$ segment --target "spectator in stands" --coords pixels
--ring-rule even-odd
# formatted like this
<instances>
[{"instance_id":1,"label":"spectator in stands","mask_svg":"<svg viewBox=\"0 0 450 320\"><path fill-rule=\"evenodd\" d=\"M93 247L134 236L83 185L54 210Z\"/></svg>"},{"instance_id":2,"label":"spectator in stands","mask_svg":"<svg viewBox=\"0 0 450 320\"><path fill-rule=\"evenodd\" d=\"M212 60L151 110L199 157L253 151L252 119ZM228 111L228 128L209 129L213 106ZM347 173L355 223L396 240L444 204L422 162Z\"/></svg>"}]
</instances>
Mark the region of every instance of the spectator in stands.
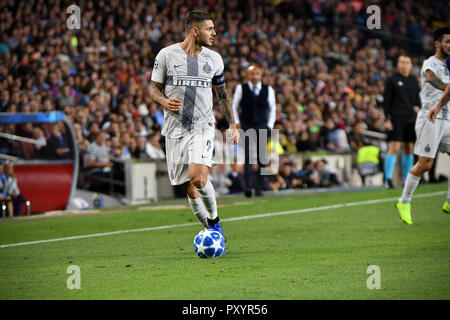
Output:
<instances>
[{"instance_id":1,"label":"spectator in stands","mask_svg":"<svg viewBox=\"0 0 450 320\"><path fill-rule=\"evenodd\" d=\"M299 173L300 178L303 182L308 188L314 187L318 187L320 184L320 178L319 173L315 168L313 161L310 159L306 159L303 165L303 168Z\"/></svg>"},{"instance_id":2,"label":"spectator in stands","mask_svg":"<svg viewBox=\"0 0 450 320\"><path fill-rule=\"evenodd\" d=\"M58 94L57 101L58 109L62 110L65 106L69 106L71 107L75 105L74 97L71 95L70 90L70 86L68 85L64 85L61 93Z\"/></svg>"},{"instance_id":3,"label":"spectator in stands","mask_svg":"<svg viewBox=\"0 0 450 320\"><path fill-rule=\"evenodd\" d=\"M315 129L313 124L313 120L308 119L305 123L300 126L300 130L297 136L296 143L296 147L298 152L312 151L316 149L317 149L316 143L313 141L315 133L314 132Z\"/></svg>"},{"instance_id":4,"label":"spectator in stands","mask_svg":"<svg viewBox=\"0 0 450 320\"><path fill-rule=\"evenodd\" d=\"M51 136L47 140L47 154L49 159L65 159L69 158L70 154L70 150L68 146L68 142L61 132L61 126L65 124L61 123L55 123L51 125Z\"/></svg>"},{"instance_id":5,"label":"spectator in stands","mask_svg":"<svg viewBox=\"0 0 450 320\"><path fill-rule=\"evenodd\" d=\"M13 162L7 161L5 165L5 173L7 181L6 182L6 193L11 199L13 206L14 217L21 214L23 205L26 200L21 193L18 186L17 179L14 173L14 167Z\"/></svg>"},{"instance_id":6,"label":"spectator in stands","mask_svg":"<svg viewBox=\"0 0 450 320\"><path fill-rule=\"evenodd\" d=\"M93 142L98 135L101 129L100 130L100 126L98 122L90 122L89 127L88 126L89 133L87 137L87 139L89 142Z\"/></svg>"},{"instance_id":7,"label":"spectator in stands","mask_svg":"<svg viewBox=\"0 0 450 320\"><path fill-rule=\"evenodd\" d=\"M20 141L19 144L20 148L19 149L19 156L26 159L31 159L35 157L36 155L36 151L35 146L31 143L23 141ZM26 138L32 138L33 136L33 124L31 123L24 123L26 124L21 124L17 126L16 135Z\"/></svg>"},{"instance_id":8,"label":"spectator in stands","mask_svg":"<svg viewBox=\"0 0 450 320\"><path fill-rule=\"evenodd\" d=\"M146 143L147 145L146 137L142 136L138 136L136 139L136 147L133 154L136 159L150 159L150 157L146 149Z\"/></svg>"},{"instance_id":9,"label":"spectator in stands","mask_svg":"<svg viewBox=\"0 0 450 320\"><path fill-rule=\"evenodd\" d=\"M345 126L343 123L339 123L336 126L332 118L327 118L325 121L325 126L321 130L321 136L323 140L323 145L326 150L331 152L338 153L344 153L350 151L350 147L348 143L346 134L344 130Z\"/></svg>"},{"instance_id":10,"label":"spectator in stands","mask_svg":"<svg viewBox=\"0 0 450 320\"><path fill-rule=\"evenodd\" d=\"M135 128L136 134L139 136L146 137L150 134L149 133L147 129L142 120L142 118L139 118L139 119L135 121Z\"/></svg>"},{"instance_id":11,"label":"spectator in stands","mask_svg":"<svg viewBox=\"0 0 450 320\"><path fill-rule=\"evenodd\" d=\"M128 148L130 155L131 153L132 158L138 158L136 157L137 151L137 142L135 138L133 137L129 139Z\"/></svg>"},{"instance_id":12,"label":"spectator in stands","mask_svg":"<svg viewBox=\"0 0 450 320\"><path fill-rule=\"evenodd\" d=\"M369 143L369 139L363 135L362 134L363 130L364 130L366 125L364 122L360 121L361 122L356 122L353 126L352 130L349 135L350 146L351 146L352 151L356 152L362 147L368 144Z\"/></svg>"},{"instance_id":13,"label":"spectator in stands","mask_svg":"<svg viewBox=\"0 0 450 320\"><path fill-rule=\"evenodd\" d=\"M304 184L300 177L292 170L293 163L291 161L287 161L282 164L280 168L279 174L281 178L283 178L284 181L286 185L286 188L300 188L304 187Z\"/></svg>"},{"instance_id":14,"label":"spectator in stands","mask_svg":"<svg viewBox=\"0 0 450 320\"><path fill-rule=\"evenodd\" d=\"M109 159L109 149L106 144L106 132L100 131L97 135L94 142L91 143L87 149L85 157L85 168L92 169L91 173L100 173L105 171L103 169L112 167L112 163Z\"/></svg>"},{"instance_id":15,"label":"spectator in stands","mask_svg":"<svg viewBox=\"0 0 450 320\"><path fill-rule=\"evenodd\" d=\"M270 162L267 167L271 172L272 174L267 176L267 180L270 190L277 191L288 188L286 183L279 173L279 171L274 167L272 162Z\"/></svg>"},{"instance_id":16,"label":"spectator in stands","mask_svg":"<svg viewBox=\"0 0 450 320\"><path fill-rule=\"evenodd\" d=\"M160 143L161 135L159 132L156 131L148 135L148 140L145 146L146 151L150 159L165 159L165 152L164 152Z\"/></svg>"},{"instance_id":17,"label":"spectator in stands","mask_svg":"<svg viewBox=\"0 0 450 320\"><path fill-rule=\"evenodd\" d=\"M338 153L346 153L350 152L351 148L350 147L345 129L346 128L345 123L341 122L339 122L336 127L331 134L331 143L337 147L331 151Z\"/></svg>"},{"instance_id":18,"label":"spectator in stands","mask_svg":"<svg viewBox=\"0 0 450 320\"><path fill-rule=\"evenodd\" d=\"M231 171L228 175L228 177L231 182L230 186L229 187L229 193L231 194L240 193L244 192L246 187L243 173L244 171L244 167L243 165L236 162L234 162L234 163L230 165L231 169Z\"/></svg>"},{"instance_id":19,"label":"spectator in stands","mask_svg":"<svg viewBox=\"0 0 450 320\"><path fill-rule=\"evenodd\" d=\"M330 139L332 131L335 129L335 124L332 118L328 118L324 120L324 125L320 130L319 138L321 143L320 144L322 149L325 149L330 151L335 149L336 147L335 145L331 143L331 139Z\"/></svg>"},{"instance_id":20,"label":"spectator in stands","mask_svg":"<svg viewBox=\"0 0 450 320\"><path fill-rule=\"evenodd\" d=\"M10 95L8 90L3 90L0 96L0 112L4 112L8 111L6 110L9 105L9 99Z\"/></svg>"},{"instance_id":21,"label":"spectator in stands","mask_svg":"<svg viewBox=\"0 0 450 320\"><path fill-rule=\"evenodd\" d=\"M19 146L18 142L11 139L0 139L0 153L16 156L18 155L18 146ZM15 132L15 124L8 124L6 125L0 125L0 132L7 134L14 134Z\"/></svg>"},{"instance_id":22,"label":"spectator in stands","mask_svg":"<svg viewBox=\"0 0 450 320\"><path fill-rule=\"evenodd\" d=\"M0 204L1 206L5 205L7 214L10 217L12 217L14 213L13 203L12 198L8 193L7 177L4 172L4 164L0 162Z\"/></svg>"},{"instance_id":23,"label":"spectator in stands","mask_svg":"<svg viewBox=\"0 0 450 320\"><path fill-rule=\"evenodd\" d=\"M318 160L314 163L314 167L315 171L314 174L318 174L320 179L319 180L319 186L321 187L325 187L338 186L342 184L338 181L336 173L332 172L330 169L326 168L327 161L324 159L320 159L322 160Z\"/></svg>"}]
</instances>

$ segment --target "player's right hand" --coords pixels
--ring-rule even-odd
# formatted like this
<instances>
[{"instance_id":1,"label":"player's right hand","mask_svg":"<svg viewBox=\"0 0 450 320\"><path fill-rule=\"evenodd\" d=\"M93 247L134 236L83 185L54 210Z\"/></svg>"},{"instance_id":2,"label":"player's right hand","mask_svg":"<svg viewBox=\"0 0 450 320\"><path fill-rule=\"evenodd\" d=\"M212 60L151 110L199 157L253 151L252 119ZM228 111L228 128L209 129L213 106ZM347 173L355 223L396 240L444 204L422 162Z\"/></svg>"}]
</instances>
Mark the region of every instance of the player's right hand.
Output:
<instances>
[{"instance_id":1,"label":"player's right hand","mask_svg":"<svg viewBox=\"0 0 450 320\"><path fill-rule=\"evenodd\" d=\"M385 123L385 129L389 131L392 131L393 130L393 126L391 121L390 120L386 120Z\"/></svg>"},{"instance_id":2,"label":"player's right hand","mask_svg":"<svg viewBox=\"0 0 450 320\"><path fill-rule=\"evenodd\" d=\"M428 120L432 122L433 123L434 123L437 116L441 109L439 105L436 105L435 107L431 109L428 115Z\"/></svg>"},{"instance_id":3,"label":"player's right hand","mask_svg":"<svg viewBox=\"0 0 450 320\"><path fill-rule=\"evenodd\" d=\"M174 112L178 112L179 110L179 106L183 105L182 104L182 101L176 98L169 98L167 99L166 99L163 105L163 107L170 111Z\"/></svg>"}]
</instances>

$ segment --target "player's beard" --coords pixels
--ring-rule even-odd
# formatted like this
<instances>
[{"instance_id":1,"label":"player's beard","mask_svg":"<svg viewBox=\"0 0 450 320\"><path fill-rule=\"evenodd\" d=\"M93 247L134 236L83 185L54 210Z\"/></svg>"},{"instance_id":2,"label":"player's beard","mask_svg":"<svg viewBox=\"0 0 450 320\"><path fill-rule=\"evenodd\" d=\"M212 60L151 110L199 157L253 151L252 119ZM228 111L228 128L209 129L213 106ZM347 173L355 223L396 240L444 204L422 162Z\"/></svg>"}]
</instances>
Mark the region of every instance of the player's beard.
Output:
<instances>
[{"instance_id":1,"label":"player's beard","mask_svg":"<svg viewBox=\"0 0 450 320\"><path fill-rule=\"evenodd\" d=\"M201 46L210 47L212 46L206 41L208 40L202 39L197 39L197 45Z\"/></svg>"}]
</instances>

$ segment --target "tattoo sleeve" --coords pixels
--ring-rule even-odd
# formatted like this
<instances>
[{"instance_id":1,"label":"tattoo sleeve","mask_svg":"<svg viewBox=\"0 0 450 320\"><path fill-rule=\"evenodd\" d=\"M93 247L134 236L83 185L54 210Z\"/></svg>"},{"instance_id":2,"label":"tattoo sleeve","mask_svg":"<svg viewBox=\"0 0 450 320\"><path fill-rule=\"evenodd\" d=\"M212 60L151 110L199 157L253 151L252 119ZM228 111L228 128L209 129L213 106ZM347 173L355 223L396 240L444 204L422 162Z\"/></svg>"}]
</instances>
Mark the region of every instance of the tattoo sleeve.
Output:
<instances>
[{"instance_id":1,"label":"tattoo sleeve","mask_svg":"<svg viewBox=\"0 0 450 320\"><path fill-rule=\"evenodd\" d=\"M232 100L229 95L228 91L225 84L222 85L214 87L216 92L218 101L221 105L223 110L223 112L230 125L235 123L232 107Z\"/></svg>"},{"instance_id":2,"label":"tattoo sleeve","mask_svg":"<svg viewBox=\"0 0 450 320\"><path fill-rule=\"evenodd\" d=\"M439 78L437 76L433 71L429 70L427 70L426 73L426 78L427 82L437 89L444 91L446 87L446 84Z\"/></svg>"},{"instance_id":3,"label":"tattoo sleeve","mask_svg":"<svg viewBox=\"0 0 450 320\"><path fill-rule=\"evenodd\" d=\"M152 81L150 87L150 95L153 101L161 105L163 105L163 102L167 99L163 93L164 88L164 84L158 82Z\"/></svg>"}]
</instances>

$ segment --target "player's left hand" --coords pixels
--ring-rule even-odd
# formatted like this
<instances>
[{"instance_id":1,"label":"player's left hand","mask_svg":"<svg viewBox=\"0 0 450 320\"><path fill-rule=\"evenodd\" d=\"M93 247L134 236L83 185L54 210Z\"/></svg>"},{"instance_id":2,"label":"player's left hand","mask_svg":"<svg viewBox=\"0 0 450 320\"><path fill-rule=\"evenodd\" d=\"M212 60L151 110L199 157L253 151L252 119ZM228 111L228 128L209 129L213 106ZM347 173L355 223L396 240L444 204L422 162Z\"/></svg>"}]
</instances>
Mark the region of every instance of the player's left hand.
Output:
<instances>
[{"instance_id":1,"label":"player's left hand","mask_svg":"<svg viewBox=\"0 0 450 320\"><path fill-rule=\"evenodd\" d=\"M239 140L240 136L239 131L236 125L232 123L227 131L227 133L228 137L232 140L234 144L237 144Z\"/></svg>"}]
</instances>

